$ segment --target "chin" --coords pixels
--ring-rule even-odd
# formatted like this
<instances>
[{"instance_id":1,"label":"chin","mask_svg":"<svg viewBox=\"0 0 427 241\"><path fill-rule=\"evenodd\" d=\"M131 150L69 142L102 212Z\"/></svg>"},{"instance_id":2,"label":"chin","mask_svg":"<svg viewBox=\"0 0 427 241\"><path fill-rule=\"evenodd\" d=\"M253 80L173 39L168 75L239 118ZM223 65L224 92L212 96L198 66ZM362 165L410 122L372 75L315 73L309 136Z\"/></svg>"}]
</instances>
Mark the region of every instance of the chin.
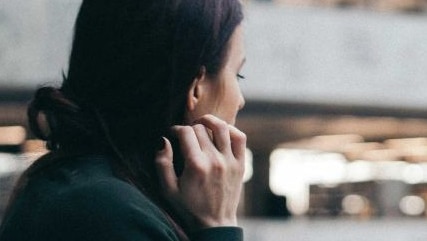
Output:
<instances>
[{"instance_id":1,"label":"chin","mask_svg":"<svg viewBox=\"0 0 427 241\"><path fill-rule=\"evenodd\" d=\"M227 121L227 123L233 126L235 126L235 124L236 120L234 119L231 121Z\"/></svg>"}]
</instances>

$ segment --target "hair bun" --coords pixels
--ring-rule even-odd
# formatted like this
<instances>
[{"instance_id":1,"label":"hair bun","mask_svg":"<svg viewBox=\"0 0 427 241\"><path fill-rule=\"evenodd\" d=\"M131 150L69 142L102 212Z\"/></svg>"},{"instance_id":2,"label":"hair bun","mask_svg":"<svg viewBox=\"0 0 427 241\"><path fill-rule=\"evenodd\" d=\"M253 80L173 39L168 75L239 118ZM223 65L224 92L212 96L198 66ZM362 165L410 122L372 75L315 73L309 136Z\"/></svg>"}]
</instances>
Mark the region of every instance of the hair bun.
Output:
<instances>
[{"instance_id":1,"label":"hair bun","mask_svg":"<svg viewBox=\"0 0 427 241\"><path fill-rule=\"evenodd\" d=\"M64 96L60 90L52 87L42 87L37 90L33 99L30 105L34 108L40 111L67 111L76 112L80 109L78 106Z\"/></svg>"},{"instance_id":2,"label":"hair bun","mask_svg":"<svg viewBox=\"0 0 427 241\"><path fill-rule=\"evenodd\" d=\"M78 112L80 108L75 104L64 96L60 90L56 88L50 87L42 87L37 90L32 101L30 102L27 113L28 117L29 125L32 132L39 138L43 140L49 140L51 135L47 133L46 128L46 124L50 130L55 124L53 123L56 115L60 113L62 114ZM39 116L41 112L45 115L47 123L42 123L41 118L40 120Z\"/></svg>"}]
</instances>

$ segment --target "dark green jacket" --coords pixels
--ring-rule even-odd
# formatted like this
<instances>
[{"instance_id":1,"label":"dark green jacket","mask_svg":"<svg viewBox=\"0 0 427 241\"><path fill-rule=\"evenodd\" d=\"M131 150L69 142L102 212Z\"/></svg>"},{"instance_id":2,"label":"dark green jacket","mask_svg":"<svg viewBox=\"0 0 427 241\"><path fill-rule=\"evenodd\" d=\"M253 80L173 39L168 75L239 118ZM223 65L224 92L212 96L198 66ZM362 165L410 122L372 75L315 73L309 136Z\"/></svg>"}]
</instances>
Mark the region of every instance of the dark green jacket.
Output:
<instances>
[{"instance_id":1,"label":"dark green jacket","mask_svg":"<svg viewBox=\"0 0 427 241\"><path fill-rule=\"evenodd\" d=\"M176 231L162 211L152 202L132 185L115 177L106 158L101 156L75 158L64 162L60 166L49 168L35 175L24 189L17 197L7 215L3 220L0 229L0 241L20 240L25 241L71 240L82 241L86 240L95 241L121 240L146 241L179 241ZM191 240L198 241L242 241L242 229L234 227L222 227L202 230L192 234Z\"/></svg>"}]
</instances>

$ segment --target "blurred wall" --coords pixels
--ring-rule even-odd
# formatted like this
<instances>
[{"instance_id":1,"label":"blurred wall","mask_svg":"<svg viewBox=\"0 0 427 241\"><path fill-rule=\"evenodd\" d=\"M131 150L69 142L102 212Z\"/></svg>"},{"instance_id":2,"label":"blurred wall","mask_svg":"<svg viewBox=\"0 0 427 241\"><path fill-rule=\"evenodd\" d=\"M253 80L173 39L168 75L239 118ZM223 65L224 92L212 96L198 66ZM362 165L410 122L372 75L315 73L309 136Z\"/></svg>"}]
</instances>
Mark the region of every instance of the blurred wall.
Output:
<instances>
[{"instance_id":1,"label":"blurred wall","mask_svg":"<svg viewBox=\"0 0 427 241\"><path fill-rule=\"evenodd\" d=\"M247 63L242 73L248 78L240 84L248 100L263 100L281 102L318 103L340 105L381 106L385 107L422 108L427 105L427 95L423 94L427 86L427 26L427 16L392 13L381 13L357 9L300 8L277 4L248 1L246 23ZM72 26L81 0L1 0L0 7L0 88L31 89L41 84L58 83L61 79L61 72L66 71L72 36Z\"/></svg>"},{"instance_id":2,"label":"blurred wall","mask_svg":"<svg viewBox=\"0 0 427 241\"><path fill-rule=\"evenodd\" d=\"M352 105L415 108L423 109L427 104L427 95L423 94L427 86L427 16L396 13L382 13L356 9L341 10L337 9L291 7L284 5L252 4L247 15L247 43L248 61L244 72L248 77L246 82L242 83L244 91L249 98L288 102L321 103L339 105Z\"/></svg>"},{"instance_id":3,"label":"blurred wall","mask_svg":"<svg viewBox=\"0 0 427 241\"><path fill-rule=\"evenodd\" d=\"M58 82L61 78L61 72L66 69L72 34L72 28L80 2L80 0L3 0L0 3L0 88L24 89L33 88L38 85Z\"/></svg>"}]
</instances>

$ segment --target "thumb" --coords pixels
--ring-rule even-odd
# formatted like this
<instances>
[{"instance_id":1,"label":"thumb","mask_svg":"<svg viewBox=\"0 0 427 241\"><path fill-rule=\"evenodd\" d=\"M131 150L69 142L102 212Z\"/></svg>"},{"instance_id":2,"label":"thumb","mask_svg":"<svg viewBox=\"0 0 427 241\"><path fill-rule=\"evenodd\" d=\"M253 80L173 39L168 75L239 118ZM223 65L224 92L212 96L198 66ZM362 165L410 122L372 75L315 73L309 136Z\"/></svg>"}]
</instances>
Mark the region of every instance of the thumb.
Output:
<instances>
[{"instance_id":1,"label":"thumb","mask_svg":"<svg viewBox=\"0 0 427 241\"><path fill-rule=\"evenodd\" d=\"M165 143L164 148L157 153L155 162L157 171L160 181L161 186L166 190L166 194L170 195L178 192L178 179L175 173L173 162L173 152L172 147L170 142L167 138L163 137Z\"/></svg>"}]
</instances>

